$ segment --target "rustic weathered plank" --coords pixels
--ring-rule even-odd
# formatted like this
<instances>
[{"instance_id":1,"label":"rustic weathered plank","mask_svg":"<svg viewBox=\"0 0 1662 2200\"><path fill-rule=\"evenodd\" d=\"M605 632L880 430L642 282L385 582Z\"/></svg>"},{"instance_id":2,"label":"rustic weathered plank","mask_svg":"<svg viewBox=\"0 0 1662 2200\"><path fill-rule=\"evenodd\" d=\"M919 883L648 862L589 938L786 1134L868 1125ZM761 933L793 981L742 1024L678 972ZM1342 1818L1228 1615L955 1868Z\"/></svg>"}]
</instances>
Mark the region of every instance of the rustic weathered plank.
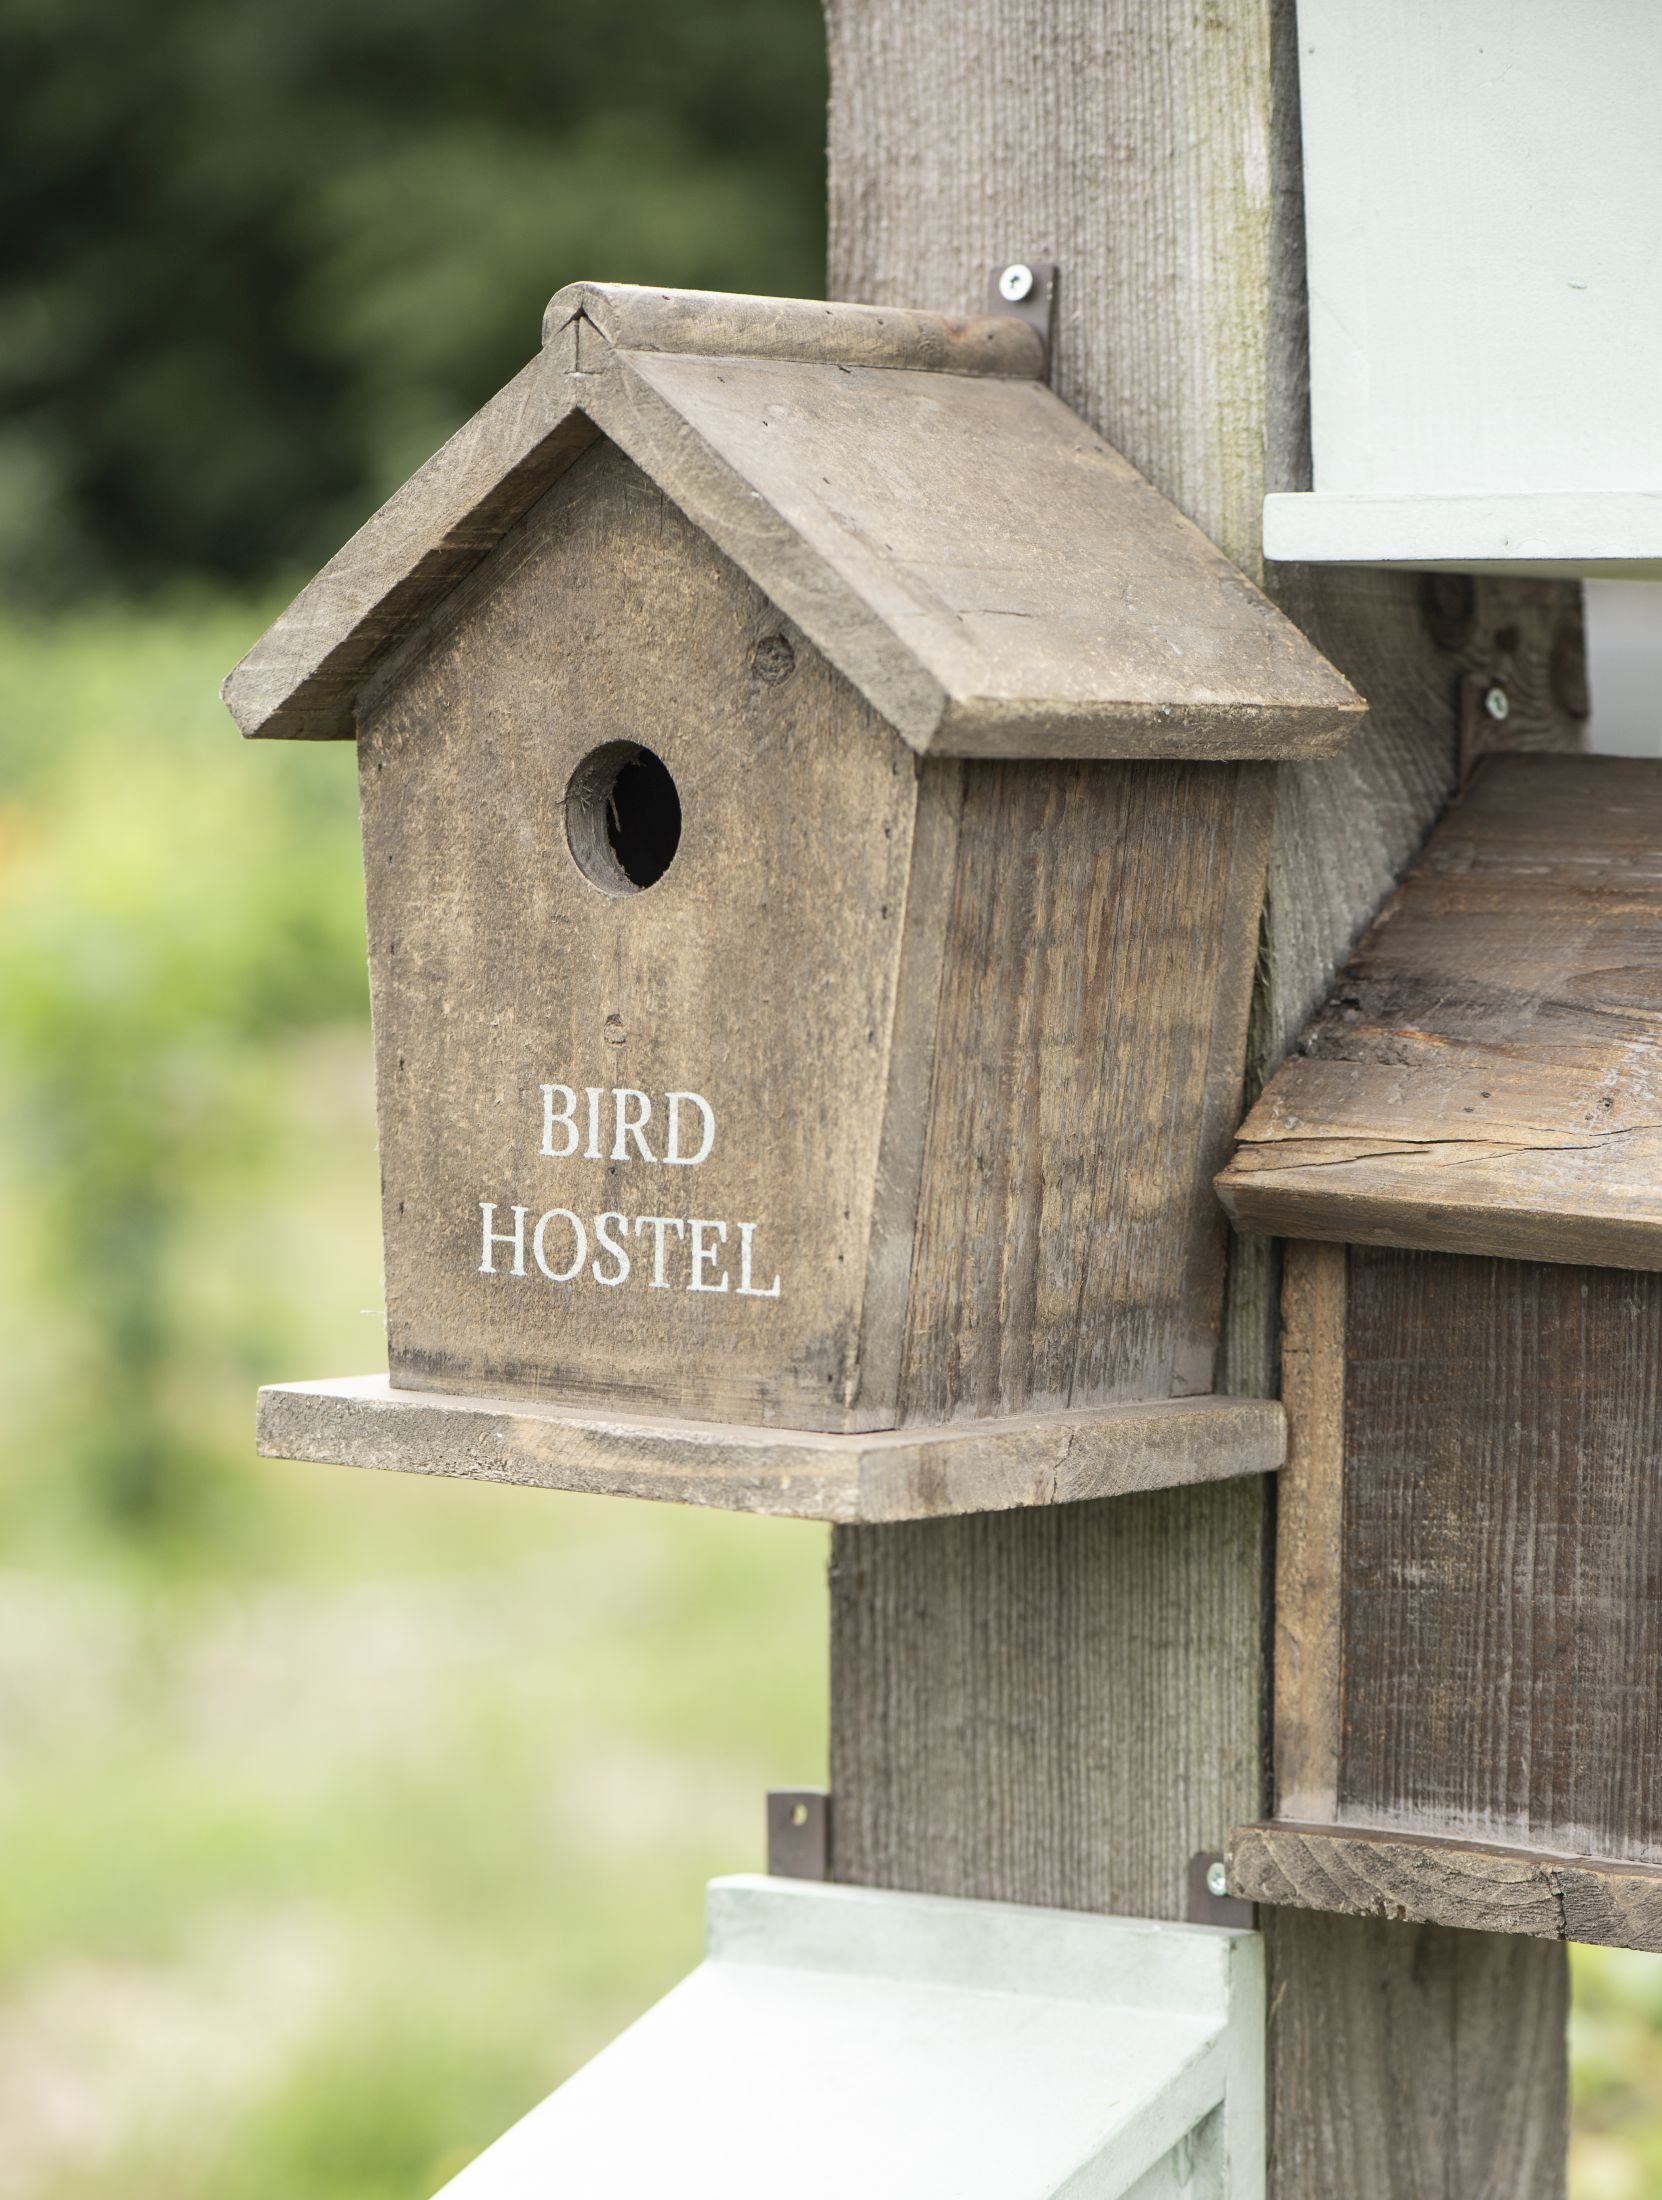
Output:
<instances>
[{"instance_id":1,"label":"rustic weathered plank","mask_svg":"<svg viewBox=\"0 0 1662 2200\"><path fill-rule=\"evenodd\" d=\"M1054 384L1058 392L1249 571L1256 569L1262 491L1307 484L1294 11L1252 0L1200 11L1163 0L835 0L831 18L831 286L846 295L959 309L983 296L987 269L1020 254L1062 263ZM1264 1518L1252 1484L1080 1509L1058 1528L1036 1517L834 1536L832 1749L838 1874L896 1884L1181 1914L1189 1858L1263 1807L1259 1726ZM1289 1913L1271 1914L1275 2200L1412 2200L1458 2187L1512 2200L1551 2200L1563 2190L1565 1976L1561 1950L1504 1937L1397 1929ZM1254 1059L1262 1076L1296 1035L1453 788L1458 681L1479 670L1506 681L1518 747L1575 745L1580 626L1576 591L1545 585L1280 569L1275 596L1369 699L1370 720L1343 757L1280 772ZM1237 1249L1224 1362L1229 1389L1274 1386L1276 1264L1251 1243Z\"/></svg>"},{"instance_id":2,"label":"rustic weathered plank","mask_svg":"<svg viewBox=\"0 0 1662 2200\"><path fill-rule=\"evenodd\" d=\"M1336 1815L1341 1735L1341 1645L1339 1588L1343 1561L1345 1254L1341 1247L1299 1243L1286 1248L1283 1276L1282 1399L1288 1415L1289 1451L1276 1493L1275 1691L1274 1748L1276 1806L1284 1816L1323 1819Z\"/></svg>"},{"instance_id":3,"label":"rustic weathered plank","mask_svg":"<svg viewBox=\"0 0 1662 2200\"><path fill-rule=\"evenodd\" d=\"M1211 1390L1223 1291L1225 1224L1206 1183L1207 1157L1225 1149L1241 1080L1273 790L1266 770L1144 764L966 766L963 776L956 879L946 933L900 1395L901 1418L918 1421ZM1216 943L1200 970L1194 952L1199 939Z\"/></svg>"},{"instance_id":4,"label":"rustic weathered plank","mask_svg":"<svg viewBox=\"0 0 1662 2200\"><path fill-rule=\"evenodd\" d=\"M570 307L554 306L550 348L335 558L226 682L226 700L246 733L349 736L354 686L388 645L429 613L463 568L508 524L598 428L639 464L920 753L967 756L1236 758L1334 754L1364 710L1355 692L1196 527L1035 379L1035 335L973 334L938 317L687 294L621 294L581 285ZM898 362L964 351L1019 354L1029 374L945 372ZM816 349L792 338L800 325L829 335ZM505 486L489 478L492 454L510 469ZM658 349L673 334L688 350Z\"/></svg>"},{"instance_id":5,"label":"rustic weathered plank","mask_svg":"<svg viewBox=\"0 0 1662 2200\"><path fill-rule=\"evenodd\" d=\"M1314 1586L1315 1602L1342 1613L1345 1723L1338 1814L1366 1823L1662 1863L1662 1856L1662 1387L1662 1278L1602 1270L1355 1247L1349 1255L1345 1412L1344 1564L1337 1583Z\"/></svg>"},{"instance_id":6,"label":"rustic weathered plank","mask_svg":"<svg viewBox=\"0 0 1662 2200\"><path fill-rule=\"evenodd\" d=\"M1279 1406L1258 1400L1185 1400L847 1438L697 1422L656 1422L622 1413L600 1415L531 1402L452 1397L397 1389L380 1376L267 1387L260 1392L257 1445L263 1456L675 1502L833 1522L889 1522L1046 1506L1275 1470L1285 1447L1284 1421Z\"/></svg>"},{"instance_id":7,"label":"rustic weathered plank","mask_svg":"<svg viewBox=\"0 0 1662 2200\"><path fill-rule=\"evenodd\" d=\"M1232 1891L1252 1901L1389 1920L1436 1924L1466 1930L1662 1951L1662 1869L1352 1825L1303 1825L1279 1820L1238 1829L1231 1842L1228 1862Z\"/></svg>"},{"instance_id":8,"label":"rustic weathered plank","mask_svg":"<svg viewBox=\"0 0 1662 2200\"><path fill-rule=\"evenodd\" d=\"M1377 2194L1400 2200L1502 2200L1563 2192L1568 2139L1566 2040L1570 1982L1562 1948L1523 1937L1266 1907L1260 1909L1283 1990L1272 2001L1270 2030L1277 2122L1271 2194L1342 2200Z\"/></svg>"},{"instance_id":9,"label":"rustic weathered plank","mask_svg":"<svg viewBox=\"0 0 1662 2200\"><path fill-rule=\"evenodd\" d=\"M810 1427L892 1426L894 1396L871 1395L862 1356L867 1272L907 1265L910 1217L896 1246L874 1240L876 1185L892 1048L929 1039L896 1027L904 919L936 935L923 904L950 892L950 833L926 842L934 873L913 871L920 770L893 733L613 444L588 451L390 668L366 706L359 750L380 1123L390 1371L403 1384ZM567 850L566 787L597 743L646 740L676 781L682 837L672 865L648 893L597 892ZM916 1185L917 1156L890 1152L890 1168Z\"/></svg>"},{"instance_id":10,"label":"rustic weathered plank","mask_svg":"<svg viewBox=\"0 0 1662 2200\"><path fill-rule=\"evenodd\" d=\"M1350 961L1343 980L1254 1107L1219 1191L1242 1225L1336 1239L1646 1268L1662 1267L1662 983L1662 764L1610 757L1489 758Z\"/></svg>"},{"instance_id":11,"label":"rustic weathered plank","mask_svg":"<svg viewBox=\"0 0 1662 2200\"><path fill-rule=\"evenodd\" d=\"M625 351L703 357L777 359L841 367L867 366L1032 380L1044 378L1045 342L1031 326L1016 317L975 314L960 316L859 304L580 281L566 285L551 298L543 319L543 342L554 346L581 317L600 343Z\"/></svg>"}]
</instances>

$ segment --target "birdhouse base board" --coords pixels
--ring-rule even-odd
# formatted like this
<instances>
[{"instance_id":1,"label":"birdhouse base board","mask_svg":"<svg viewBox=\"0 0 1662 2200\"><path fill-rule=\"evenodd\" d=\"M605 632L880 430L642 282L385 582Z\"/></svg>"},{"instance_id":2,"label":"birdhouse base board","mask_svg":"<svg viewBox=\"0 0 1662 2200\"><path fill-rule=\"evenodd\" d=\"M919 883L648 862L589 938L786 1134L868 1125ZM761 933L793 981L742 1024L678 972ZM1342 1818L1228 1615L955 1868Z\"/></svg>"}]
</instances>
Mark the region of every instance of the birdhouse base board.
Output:
<instances>
[{"instance_id":1,"label":"birdhouse base board","mask_svg":"<svg viewBox=\"0 0 1662 2200\"><path fill-rule=\"evenodd\" d=\"M1662 1951L1662 1866L1619 1862L1413 1833L1355 1827L1269 1822L1240 1827L1231 1841L1228 1865L1232 1893L1266 1904L1656 1952Z\"/></svg>"},{"instance_id":2,"label":"birdhouse base board","mask_svg":"<svg viewBox=\"0 0 1662 2200\"><path fill-rule=\"evenodd\" d=\"M842 1523L875 1523L1042 1506L1274 1471L1285 1456L1285 1415L1275 1402L1210 1396L847 1435L605 1413L531 1400L509 1401L396 1389L382 1375L270 1386L259 1393L256 1442L262 1456L598 1494L619 1495Z\"/></svg>"}]
</instances>

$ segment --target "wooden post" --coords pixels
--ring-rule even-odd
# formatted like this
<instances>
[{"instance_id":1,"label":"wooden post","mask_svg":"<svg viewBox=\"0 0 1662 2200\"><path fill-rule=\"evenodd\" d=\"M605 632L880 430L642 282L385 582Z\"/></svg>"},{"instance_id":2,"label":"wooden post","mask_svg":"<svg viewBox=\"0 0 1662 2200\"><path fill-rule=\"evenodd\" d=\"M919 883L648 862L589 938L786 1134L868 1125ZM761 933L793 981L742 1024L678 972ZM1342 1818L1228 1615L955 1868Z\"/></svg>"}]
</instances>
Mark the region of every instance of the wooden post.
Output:
<instances>
[{"instance_id":1,"label":"wooden post","mask_svg":"<svg viewBox=\"0 0 1662 2200\"><path fill-rule=\"evenodd\" d=\"M1060 263L1057 389L1248 571L1258 569L1261 496L1308 485L1295 47L1288 0L831 0L831 296L958 312L981 304L990 267L1022 256ZM835 1875L879 1885L1180 1917L1189 1862L1267 1806L1270 1493L1239 1481L1037 1513L836 1531L832 1572L832 1761ZM1544 2200L1563 2191L1566 1977L1563 1949L1546 1942L1290 1913L1272 1921L1272 2192L1281 2200L1423 2200L1446 2193ZM1491 731L1513 747L1575 746L1583 711L1578 591L1553 583L1280 569L1271 576L1282 603L1371 703L1372 719L1344 759L1282 770L1253 1049L1258 1075L1282 1052L1451 792L1459 761L1462 681L1502 680L1513 708ZM1237 1245L1220 1390L1273 1392L1277 1384L1276 1262L1268 1245Z\"/></svg>"}]
</instances>

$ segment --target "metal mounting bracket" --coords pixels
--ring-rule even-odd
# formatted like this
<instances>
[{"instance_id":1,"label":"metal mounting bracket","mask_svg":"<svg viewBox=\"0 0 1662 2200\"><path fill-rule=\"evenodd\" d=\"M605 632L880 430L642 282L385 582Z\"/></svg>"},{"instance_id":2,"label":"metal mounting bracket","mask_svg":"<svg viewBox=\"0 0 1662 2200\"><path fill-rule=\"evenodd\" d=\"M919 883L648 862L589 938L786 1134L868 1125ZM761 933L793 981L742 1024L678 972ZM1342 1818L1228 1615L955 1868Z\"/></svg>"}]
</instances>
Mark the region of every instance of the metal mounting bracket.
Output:
<instances>
[{"instance_id":1,"label":"metal mounting bracket","mask_svg":"<svg viewBox=\"0 0 1662 2200\"><path fill-rule=\"evenodd\" d=\"M1056 306L1059 274L1059 264L1052 260L1014 259L994 265L989 271L987 297L989 314L1021 318L1037 331L1046 344L1047 366L1053 360Z\"/></svg>"}]
</instances>

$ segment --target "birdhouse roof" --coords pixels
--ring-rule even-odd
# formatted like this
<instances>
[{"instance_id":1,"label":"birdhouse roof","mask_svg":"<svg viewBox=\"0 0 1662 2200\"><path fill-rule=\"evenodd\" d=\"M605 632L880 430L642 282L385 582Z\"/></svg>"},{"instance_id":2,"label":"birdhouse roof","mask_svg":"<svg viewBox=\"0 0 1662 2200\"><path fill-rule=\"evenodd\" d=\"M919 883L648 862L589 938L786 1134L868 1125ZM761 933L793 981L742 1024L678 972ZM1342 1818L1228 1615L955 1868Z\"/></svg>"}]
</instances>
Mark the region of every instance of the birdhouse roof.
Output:
<instances>
[{"instance_id":1,"label":"birdhouse roof","mask_svg":"<svg viewBox=\"0 0 1662 2200\"><path fill-rule=\"evenodd\" d=\"M1605 756L1491 757L1447 815L1356 951L1340 983L1248 1116L1219 1192L1242 1227L1279 1235L1647 1269L1662 1267L1662 762Z\"/></svg>"},{"instance_id":2,"label":"birdhouse roof","mask_svg":"<svg viewBox=\"0 0 1662 2200\"><path fill-rule=\"evenodd\" d=\"M858 306L576 284L550 302L541 352L355 534L226 679L225 699L246 735L351 739L359 690L381 656L415 629L596 437L610 438L785 613L917 751L965 756L1267 758L1332 754L1365 708L1346 681L1196 527L1046 388L1044 341L1017 317L969 319Z\"/></svg>"}]
</instances>

